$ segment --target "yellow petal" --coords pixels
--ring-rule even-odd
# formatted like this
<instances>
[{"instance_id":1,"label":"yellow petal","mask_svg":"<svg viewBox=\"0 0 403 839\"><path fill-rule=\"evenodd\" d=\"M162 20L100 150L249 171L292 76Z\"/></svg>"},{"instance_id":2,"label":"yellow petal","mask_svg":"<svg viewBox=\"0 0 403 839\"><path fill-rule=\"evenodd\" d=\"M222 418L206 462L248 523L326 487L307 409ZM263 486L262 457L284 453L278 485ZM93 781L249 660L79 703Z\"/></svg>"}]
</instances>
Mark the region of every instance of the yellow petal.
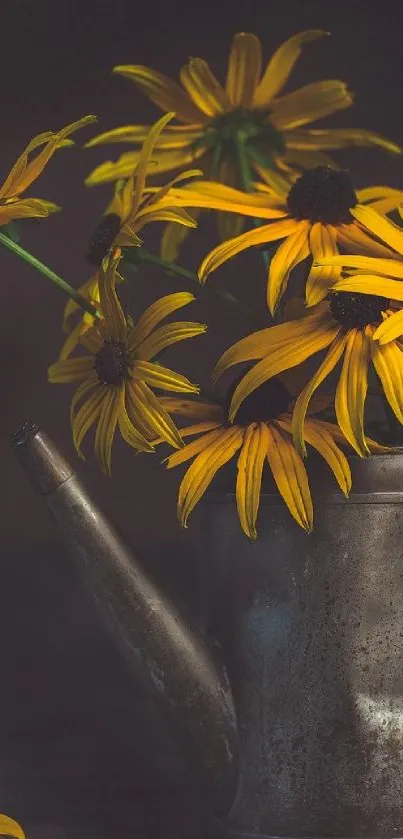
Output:
<instances>
[{"instance_id":1,"label":"yellow petal","mask_svg":"<svg viewBox=\"0 0 403 839\"><path fill-rule=\"evenodd\" d=\"M193 399L189 400L178 397L160 397L160 402L167 411L174 415L202 421L207 420L224 420L224 418L222 406L217 403Z\"/></svg>"},{"instance_id":2,"label":"yellow petal","mask_svg":"<svg viewBox=\"0 0 403 839\"><path fill-rule=\"evenodd\" d=\"M360 456L367 456L370 452L364 433L364 411L368 380L368 368L371 352L370 348L371 340L362 330L354 329L348 333L342 369L336 391L335 402L336 417L340 428L347 440Z\"/></svg>"},{"instance_id":3,"label":"yellow petal","mask_svg":"<svg viewBox=\"0 0 403 839\"><path fill-rule=\"evenodd\" d=\"M232 42L229 58L226 86L226 91L231 104L237 106L251 107L253 95L261 74L261 46L259 38L255 34L242 32L235 35Z\"/></svg>"},{"instance_id":4,"label":"yellow petal","mask_svg":"<svg viewBox=\"0 0 403 839\"><path fill-rule=\"evenodd\" d=\"M310 223L307 221L299 221L294 233L290 234L280 245L270 263L268 276L267 297L267 304L270 312L273 315L280 299L287 287L290 273L296 266L309 256L309 251L308 236Z\"/></svg>"},{"instance_id":5,"label":"yellow petal","mask_svg":"<svg viewBox=\"0 0 403 839\"><path fill-rule=\"evenodd\" d=\"M99 284L100 304L102 313L105 320L105 330L110 338L118 342L125 342L127 331L127 327L125 317L116 292L116 271L121 257L105 259L99 272Z\"/></svg>"},{"instance_id":6,"label":"yellow petal","mask_svg":"<svg viewBox=\"0 0 403 839\"><path fill-rule=\"evenodd\" d=\"M168 112L153 125L142 147L135 172L135 184L133 192L132 207L132 214L135 215L140 204L145 184L146 175L155 143L156 139L160 134L166 125L171 121L175 114L172 112Z\"/></svg>"},{"instance_id":7,"label":"yellow petal","mask_svg":"<svg viewBox=\"0 0 403 839\"><path fill-rule=\"evenodd\" d=\"M290 167L294 170L296 166L300 170L315 168L319 166L326 166L335 167L335 163L330 156L320 151L306 151L290 149L288 146L288 138L291 132L283 130L283 139L286 149L281 158L281 164ZM299 173L294 173L293 181ZM280 165L280 157L277 161L277 165ZM288 175L292 176L292 170Z\"/></svg>"},{"instance_id":8,"label":"yellow petal","mask_svg":"<svg viewBox=\"0 0 403 839\"><path fill-rule=\"evenodd\" d=\"M315 149L324 149L333 150L343 148L349 146L372 147L379 147L395 154L401 154L401 148L379 134L363 129L331 129L307 129L301 132L295 131L289 138L287 142L290 148L306 150Z\"/></svg>"},{"instance_id":9,"label":"yellow petal","mask_svg":"<svg viewBox=\"0 0 403 839\"><path fill-rule=\"evenodd\" d=\"M398 280L389 279L380 275L354 274L350 276L343 277L334 285L333 290L338 291L350 291L373 295L383 296L395 300L403 301L403 282Z\"/></svg>"},{"instance_id":10,"label":"yellow petal","mask_svg":"<svg viewBox=\"0 0 403 839\"><path fill-rule=\"evenodd\" d=\"M3 814L0 814L0 835L15 837L15 839L26 839L25 834L20 825L13 819Z\"/></svg>"},{"instance_id":11,"label":"yellow petal","mask_svg":"<svg viewBox=\"0 0 403 839\"><path fill-rule=\"evenodd\" d=\"M145 140L150 130L151 126L143 125L126 125L103 133L93 138L85 144L86 148L97 146L110 143L127 143L142 144ZM155 148L160 149L176 149L191 145L199 140L201 133L200 126L176 125L166 127L156 140L155 144ZM174 108L168 108L167 111L174 111Z\"/></svg>"},{"instance_id":12,"label":"yellow petal","mask_svg":"<svg viewBox=\"0 0 403 839\"><path fill-rule=\"evenodd\" d=\"M326 423L322 423L310 418L306 420L304 428L304 441L315 448L328 464L332 471L342 492L347 496L351 489L352 482L351 471L346 457L336 443L332 436L330 424L327 430ZM288 432L290 429L290 421L278 421L278 425Z\"/></svg>"},{"instance_id":13,"label":"yellow petal","mask_svg":"<svg viewBox=\"0 0 403 839\"><path fill-rule=\"evenodd\" d=\"M356 190L357 199L359 204L369 204L378 212L382 214L386 214L398 206L403 203L403 191L401 190L382 185L376 185Z\"/></svg>"},{"instance_id":14,"label":"yellow petal","mask_svg":"<svg viewBox=\"0 0 403 839\"><path fill-rule=\"evenodd\" d=\"M282 197L271 196L266 192L247 193L226 184L216 181L195 181L186 186L172 189L167 196L167 200L173 199L172 203L178 206L214 209L240 213L247 216L271 219L281 218L287 215L287 209Z\"/></svg>"},{"instance_id":15,"label":"yellow petal","mask_svg":"<svg viewBox=\"0 0 403 839\"><path fill-rule=\"evenodd\" d=\"M128 348L132 350L139 346L150 334L155 327L164 319L172 313L195 300L194 295L188 292L179 292L167 295L157 300L148 307L132 329L128 338Z\"/></svg>"},{"instance_id":16,"label":"yellow petal","mask_svg":"<svg viewBox=\"0 0 403 839\"><path fill-rule=\"evenodd\" d=\"M140 155L140 151L124 153L116 162L108 161L95 168L86 179L85 184L89 186L105 183L131 177L138 164ZM197 158L202 156L204 152L202 148L196 150L193 146L182 150L164 151L157 151L154 149L152 160L152 171L153 175L157 175L192 164Z\"/></svg>"},{"instance_id":17,"label":"yellow petal","mask_svg":"<svg viewBox=\"0 0 403 839\"><path fill-rule=\"evenodd\" d=\"M268 356L264 358L245 374L235 389L232 399L229 412L229 421L233 421L243 401L257 388L269 379L287 369L302 363L309 357L319 351L329 346L340 330L340 326L329 318L329 322L316 331L300 339L296 342L291 342L287 345L282 345L273 350Z\"/></svg>"},{"instance_id":18,"label":"yellow petal","mask_svg":"<svg viewBox=\"0 0 403 839\"><path fill-rule=\"evenodd\" d=\"M338 80L328 80L309 84L282 97L273 104L273 110L270 116L272 123L278 130L287 129L292 129L326 116L336 111L351 106L353 99L347 88L346 84Z\"/></svg>"},{"instance_id":19,"label":"yellow petal","mask_svg":"<svg viewBox=\"0 0 403 839\"><path fill-rule=\"evenodd\" d=\"M290 345L298 343L303 339L309 338L318 330L323 331L323 327L328 328L329 323L334 324L329 314L329 304L320 304L314 311L298 319L260 330L237 342L225 351L217 363L212 375L213 381L219 378L226 369L235 364L259 359L276 351L280 348L286 348Z\"/></svg>"},{"instance_id":20,"label":"yellow petal","mask_svg":"<svg viewBox=\"0 0 403 839\"><path fill-rule=\"evenodd\" d=\"M340 275L341 269L337 266L319 266L314 264L311 269L306 282L306 303L308 307L315 305L327 296L331 287L336 283ZM314 263L324 257L330 257L338 254L337 243L337 231L335 226L316 223L312 225L310 232L310 249Z\"/></svg>"},{"instance_id":21,"label":"yellow petal","mask_svg":"<svg viewBox=\"0 0 403 839\"><path fill-rule=\"evenodd\" d=\"M387 400L398 421L403 425L403 354L400 348L393 342L381 346L374 341L371 344L371 352L372 360L377 374L381 382Z\"/></svg>"},{"instance_id":22,"label":"yellow petal","mask_svg":"<svg viewBox=\"0 0 403 839\"><path fill-rule=\"evenodd\" d=\"M257 539L256 522L259 507L262 475L263 468L270 442L270 435L266 424L262 422L251 424L246 428L242 446L237 465L237 473L236 492L237 508L241 526L246 535L253 539Z\"/></svg>"},{"instance_id":23,"label":"yellow petal","mask_svg":"<svg viewBox=\"0 0 403 839\"><path fill-rule=\"evenodd\" d=\"M180 248L183 244L188 236L192 228L187 227L183 225L179 225L175 222L169 222L165 226L161 241L161 258L167 262L173 262L177 261ZM197 210L193 209L191 215L195 222L195 226L197 225L199 214Z\"/></svg>"},{"instance_id":24,"label":"yellow petal","mask_svg":"<svg viewBox=\"0 0 403 839\"><path fill-rule=\"evenodd\" d=\"M230 109L230 103L225 92L213 74L208 64L203 59L197 58L192 58L188 63L181 68L180 75L181 82L198 109L203 113L209 117L213 117Z\"/></svg>"},{"instance_id":25,"label":"yellow petal","mask_svg":"<svg viewBox=\"0 0 403 839\"><path fill-rule=\"evenodd\" d=\"M52 383L65 383L77 381L81 379L86 379L88 375L92 372L94 361L92 357L83 357L57 361L48 368L48 380Z\"/></svg>"},{"instance_id":26,"label":"yellow petal","mask_svg":"<svg viewBox=\"0 0 403 839\"><path fill-rule=\"evenodd\" d=\"M207 326L201 323L187 322L174 322L163 326L153 332L138 348L139 356L146 361L157 355L163 350L174 343L200 335L206 332Z\"/></svg>"},{"instance_id":27,"label":"yellow petal","mask_svg":"<svg viewBox=\"0 0 403 839\"><path fill-rule=\"evenodd\" d=\"M357 269L357 275L361 274L376 274L403 279L403 261L396 259L386 259L365 255L356 256L354 255L344 254L330 258L321 258L320 264L345 266L346 269Z\"/></svg>"},{"instance_id":28,"label":"yellow petal","mask_svg":"<svg viewBox=\"0 0 403 839\"><path fill-rule=\"evenodd\" d=\"M377 241L356 223L350 224L337 225L337 239L339 244L349 253L368 255L369 254L375 257L380 257L393 258L395 255L394 251Z\"/></svg>"},{"instance_id":29,"label":"yellow petal","mask_svg":"<svg viewBox=\"0 0 403 839\"><path fill-rule=\"evenodd\" d=\"M197 223L193 217L188 214L184 209L177 207L162 207L158 205L151 205L150 207L138 214L136 221L136 226L139 231L146 224L158 222L171 222L182 225L189 228L197 228Z\"/></svg>"},{"instance_id":30,"label":"yellow petal","mask_svg":"<svg viewBox=\"0 0 403 839\"><path fill-rule=\"evenodd\" d=\"M123 396L119 410L118 420L120 433L125 441L136 450L141 451L153 452L155 450L153 444L145 438L143 434L132 423L126 409Z\"/></svg>"},{"instance_id":31,"label":"yellow petal","mask_svg":"<svg viewBox=\"0 0 403 839\"><path fill-rule=\"evenodd\" d=\"M75 409L79 401L92 390L96 388L100 391L104 389L105 386L101 384L97 375L94 370L85 381L79 386L75 392L71 403L70 410L70 423L72 424L74 417L75 413Z\"/></svg>"},{"instance_id":32,"label":"yellow petal","mask_svg":"<svg viewBox=\"0 0 403 839\"><path fill-rule=\"evenodd\" d=\"M403 230L391 221L378 213L369 206L358 205L350 210L351 214L365 227L369 230L383 242L403 256Z\"/></svg>"},{"instance_id":33,"label":"yellow petal","mask_svg":"<svg viewBox=\"0 0 403 839\"><path fill-rule=\"evenodd\" d=\"M176 113L177 118L183 122L198 124L203 121L203 116L183 90L175 83L162 74L145 66L139 65L121 65L113 67L113 72L123 76L130 80L156 104L164 111L172 111Z\"/></svg>"},{"instance_id":34,"label":"yellow petal","mask_svg":"<svg viewBox=\"0 0 403 839\"><path fill-rule=\"evenodd\" d=\"M101 409L107 394L107 387L101 386L92 393L79 409L76 414L71 413L71 427L73 439L73 443L79 456L83 459L85 459L80 449L82 441L89 430L97 421L100 415Z\"/></svg>"},{"instance_id":35,"label":"yellow petal","mask_svg":"<svg viewBox=\"0 0 403 839\"><path fill-rule=\"evenodd\" d=\"M286 504L291 514L300 526L309 531L313 528L313 506L305 466L300 456L296 451L287 434L282 431L280 427L273 423L268 427L269 439L267 451L268 462L278 489Z\"/></svg>"},{"instance_id":36,"label":"yellow petal","mask_svg":"<svg viewBox=\"0 0 403 839\"><path fill-rule=\"evenodd\" d=\"M183 526L186 527L188 518L193 509L208 488L217 471L231 459L241 446L244 430L234 426L234 428L220 430L218 439L214 441L203 451L198 455L193 463L188 469L181 483L178 500L178 516Z\"/></svg>"},{"instance_id":37,"label":"yellow petal","mask_svg":"<svg viewBox=\"0 0 403 839\"><path fill-rule=\"evenodd\" d=\"M221 424L219 427L206 433L169 456L165 461L168 469L173 468L186 462L206 449L210 447L211 443L223 438L223 428Z\"/></svg>"},{"instance_id":38,"label":"yellow petal","mask_svg":"<svg viewBox=\"0 0 403 839\"><path fill-rule=\"evenodd\" d=\"M43 202L39 199L25 199L11 202L0 207L0 225L5 225L13 219L43 217L48 217L49 213L47 202Z\"/></svg>"},{"instance_id":39,"label":"yellow petal","mask_svg":"<svg viewBox=\"0 0 403 839\"><path fill-rule=\"evenodd\" d=\"M170 189L171 191L179 182L195 178L199 178L204 175L202 169L190 169L178 174L166 184L163 186L152 186L154 187L147 186L145 189L145 193L151 193L151 197L147 195L147 206L154 203L158 203L162 201L169 192L171 197ZM171 205L175 202L169 201Z\"/></svg>"},{"instance_id":40,"label":"yellow petal","mask_svg":"<svg viewBox=\"0 0 403 839\"><path fill-rule=\"evenodd\" d=\"M188 392L199 393L199 388L193 384L184 376L160 365L149 361L136 361L131 368L131 375L136 380L142 380L153 387L176 392Z\"/></svg>"},{"instance_id":41,"label":"yellow petal","mask_svg":"<svg viewBox=\"0 0 403 839\"><path fill-rule=\"evenodd\" d=\"M384 345L397 338L403 335L403 308L384 319L384 320L376 329L373 335L373 339L379 342L380 345Z\"/></svg>"},{"instance_id":42,"label":"yellow petal","mask_svg":"<svg viewBox=\"0 0 403 839\"><path fill-rule=\"evenodd\" d=\"M118 419L119 410L121 402L121 395L125 388L108 387L104 396L97 424L95 436L95 454L104 473L110 476L111 466L111 449Z\"/></svg>"},{"instance_id":43,"label":"yellow petal","mask_svg":"<svg viewBox=\"0 0 403 839\"><path fill-rule=\"evenodd\" d=\"M263 225L247 231L234 239L224 242L212 250L205 258L201 264L198 273L199 279L202 285L206 282L208 275L214 271L229 259L246 249L252 246L260 245L286 237L295 232L300 223L292 219L286 219L267 225Z\"/></svg>"},{"instance_id":44,"label":"yellow petal","mask_svg":"<svg viewBox=\"0 0 403 839\"><path fill-rule=\"evenodd\" d=\"M311 398L315 391L327 377L334 368L340 359L344 351L346 345L347 337L344 332L340 331L336 336L327 353L325 358L297 398L293 411L292 426L293 439L297 450L304 456L306 456L306 448L304 443L306 415Z\"/></svg>"},{"instance_id":45,"label":"yellow petal","mask_svg":"<svg viewBox=\"0 0 403 839\"><path fill-rule=\"evenodd\" d=\"M257 88L253 100L254 107L263 107L269 104L284 86L301 52L303 44L311 42L327 34L326 32L319 30L307 30L293 36L283 43L275 52L269 62L262 78Z\"/></svg>"}]
</instances>

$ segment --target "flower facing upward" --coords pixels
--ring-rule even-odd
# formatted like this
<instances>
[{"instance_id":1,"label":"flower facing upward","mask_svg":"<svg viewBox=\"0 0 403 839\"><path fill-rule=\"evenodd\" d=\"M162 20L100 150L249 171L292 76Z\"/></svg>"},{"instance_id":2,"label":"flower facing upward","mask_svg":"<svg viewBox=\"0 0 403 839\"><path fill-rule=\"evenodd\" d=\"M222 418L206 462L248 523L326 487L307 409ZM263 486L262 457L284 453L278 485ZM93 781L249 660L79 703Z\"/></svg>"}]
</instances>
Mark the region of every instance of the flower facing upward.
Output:
<instances>
[{"instance_id":1,"label":"flower facing upward","mask_svg":"<svg viewBox=\"0 0 403 839\"><path fill-rule=\"evenodd\" d=\"M181 180L201 174L200 170L191 170L183 173L165 186L153 191L148 190L146 184L146 176L153 163L153 149L160 133L174 115L170 113L161 118L148 132L138 158L135 170L124 184L117 183L114 197L107 209L106 214L91 238L88 259L91 264L99 265L111 249L118 246L141 246L142 242L137 233L146 225L153 222L173 222L189 227L196 227L196 222L181 207L176 206L173 195L168 202L165 197L173 185Z\"/></svg>"},{"instance_id":2,"label":"flower facing upward","mask_svg":"<svg viewBox=\"0 0 403 839\"><path fill-rule=\"evenodd\" d=\"M258 361L242 378L233 394L228 417L233 421L241 405L262 384L282 372L298 365L316 353L327 348L326 356L296 400L292 420L294 441L299 452L305 455L304 426L306 415L312 396L342 359L342 364L335 396L335 409L338 424L344 436L361 457L370 454L370 447L364 433L364 410L367 391L368 369L372 362L390 406L399 422L403 424L403 344L396 340L382 346L373 337L380 324L392 315L388 299L380 296L341 292L333 292L328 301L323 301L304 317L259 331L239 341L223 354L216 367L215 374L216 378L232 365L248 361Z\"/></svg>"},{"instance_id":3,"label":"flower facing upward","mask_svg":"<svg viewBox=\"0 0 403 839\"><path fill-rule=\"evenodd\" d=\"M52 212L58 209L57 205L43 199L20 197L39 176L57 149L66 144L68 136L78 129L96 121L95 117L91 115L69 125L57 132L46 132L33 138L15 163L0 189L0 227L15 219L38 217L46 217ZM31 160L30 155L42 146L42 150Z\"/></svg>"},{"instance_id":4,"label":"flower facing upward","mask_svg":"<svg viewBox=\"0 0 403 839\"><path fill-rule=\"evenodd\" d=\"M330 160L321 152L351 145L380 146L394 153L401 151L396 145L369 131L354 129L308 129L307 124L352 105L352 97L344 82L333 80L312 83L285 95L280 95L304 46L326 34L320 30L307 30L291 37L278 48L263 70L260 38L250 33L239 33L234 36L230 50L225 87L221 86L206 62L200 58L193 58L179 71L182 88L162 74L142 65L115 66L114 71L130 80L164 111L174 111L180 124L168 127L160 136L156 150L157 171L164 172L186 166L197 158L206 175L229 184L237 183L239 144L243 147L251 165L258 170L262 159L274 169L279 167L286 171L290 166L305 169ZM94 170L87 180L90 185L129 176L138 160L139 151L132 151L122 155L116 163L108 161ZM148 126L130 125L107 132L91 140L87 145L92 146L113 142L141 144L148 131Z\"/></svg>"},{"instance_id":5,"label":"flower facing upward","mask_svg":"<svg viewBox=\"0 0 403 839\"><path fill-rule=\"evenodd\" d=\"M262 183L255 185L260 192L254 194L244 193L216 182L198 181L172 191L172 200L181 201L185 207L207 207L265 219L269 222L253 228L232 239L219 244L204 259L199 270L200 281L204 284L211 273L232 257L250 247L281 241L268 269L267 302L272 314L287 286L291 270L310 256L315 262L323 257L337 255L339 247L380 257L393 257L393 251L368 234L357 216L361 202L370 204L380 212L389 212L403 201L403 191L383 186L374 186L355 191L348 173L326 166L321 166L305 172L291 187L278 178L276 190ZM306 281L306 304L312 307L325 297L338 278L341 269L334 266L313 265Z\"/></svg>"},{"instance_id":6,"label":"flower facing upward","mask_svg":"<svg viewBox=\"0 0 403 839\"><path fill-rule=\"evenodd\" d=\"M162 366L151 359L173 343L204 333L206 326L191 322L177 322L159 326L160 321L173 312L192 301L195 297L187 292L172 294L158 300L147 309L134 326L128 324L118 299L115 288L119 256L104 262L99 274L99 288L101 320L81 337L82 342L89 352L84 356L60 359L49 368L49 381L62 383L81 381L71 404L71 422L74 444L79 454L82 441L91 427L96 423L95 452L104 472L110 474L111 448L117 425L124 440L138 450L153 451L152 439L157 435L175 447L182 446L181 437L169 415L151 389L155 387L168 391L198 393L198 388L182 375Z\"/></svg>"},{"instance_id":7,"label":"flower facing upward","mask_svg":"<svg viewBox=\"0 0 403 839\"><path fill-rule=\"evenodd\" d=\"M233 424L228 421L229 397L224 407L212 402L202 402L169 398L163 399L164 407L176 417L186 418L190 424L181 428L181 436L197 438L167 458L169 468L194 460L181 481L178 500L178 516L181 523L186 526L189 515L208 488L215 475L228 461L237 455L236 498L239 518L243 531L251 538L257 538L256 523L259 506L263 468L267 462L278 489L292 515L299 525L309 531L313 524L313 506L305 466L292 441L290 404L291 398L283 382L275 377L258 388L241 406ZM337 444L346 442L336 425L311 417L305 422L304 437L306 442L319 452L331 468L342 491L347 496L351 486L351 476L349 466L345 456Z\"/></svg>"}]
</instances>

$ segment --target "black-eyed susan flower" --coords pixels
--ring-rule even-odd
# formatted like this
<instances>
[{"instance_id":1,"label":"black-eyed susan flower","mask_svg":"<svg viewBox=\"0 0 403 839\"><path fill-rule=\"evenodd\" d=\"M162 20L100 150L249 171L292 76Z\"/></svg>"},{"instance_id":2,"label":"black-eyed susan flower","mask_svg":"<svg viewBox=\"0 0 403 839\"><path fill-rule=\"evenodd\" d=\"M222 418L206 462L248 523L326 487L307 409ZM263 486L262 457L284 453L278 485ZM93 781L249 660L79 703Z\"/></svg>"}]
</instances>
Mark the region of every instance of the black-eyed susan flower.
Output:
<instances>
[{"instance_id":1,"label":"black-eyed susan flower","mask_svg":"<svg viewBox=\"0 0 403 839\"><path fill-rule=\"evenodd\" d=\"M134 325L128 324L116 293L116 275L120 257L116 255L112 260L105 260L99 273L99 306L101 317L94 327L81 336L81 340L88 353L82 356L59 359L48 369L49 381L58 383L81 382L73 398L71 409L71 424L74 444L79 454L82 441L91 427L95 424L95 453L104 472L110 474L112 443L117 426L125 442L138 450L153 451L151 441L157 435L176 448L182 445L182 439L171 418L153 391L153 387L167 391L197 393L199 389L184 376L160 365L152 359L167 347L178 341L198 335L205 331L205 325L191 322L177 322L159 326L160 321L195 298L187 292L168 295L152 304Z\"/></svg>"},{"instance_id":2,"label":"black-eyed susan flower","mask_svg":"<svg viewBox=\"0 0 403 839\"><path fill-rule=\"evenodd\" d=\"M338 424L344 436L360 456L367 456L371 451L364 432L364 410L368 384L368 368L373 364L388 402L399 422L403 423L403 345L397 339L381 347L373 336L379 326L389 315L389 299L379 296L336 291L304 317L257 332L239 341L225 352L218 363L214 373L215 379L232 365L248 361L257 362L242 378L234 392L229 411L229 420L233 421L243 402L266 381L286 370L295 367L322 350L328 349L326 355L296 400L292 421L294 442L299 453L305 454L304 425L310 401L317 388L324 382L339 362L342 362L335 395L335 410Z\"/></svg>"},{"instance_id":3,"label":"black-eyed susan flower","mask_svg":"<svg viewBox=\"0 0 403 839\"><path fill-rule=\"evenodd\" d=\"M351 145L378 146L399 154L399 147L373 132L356 129L309 129L308 124L351 105L353 99L344 81L330 80L313 83L287 94L280 95L304 46L328 33L318 30L308 30L293 36L280 46L263 69L261 42L253 33L239 33L234 36L230 51L225 86L221 85L206 62L200 58L192 58L180 70L181 87L160 73L142 65L122 65L114 67L114 72L129 79L163 111L174 111L179 124L167 127L161 134L156 149L156 171L165 172L184 167L196 160L201 164L206 176L231 184L239 184L239 144L245 151L250 165L258 169L262 159L274 169L307 168L330 161L322 152ZM96 168L86 181L89 185L128 177L138 162L139 151L124 153L116 163L109 161ZM111 142L141 144L149 130L147 126L129 125L105 133L92 139L87 145L93 146Z\"/></svg>"},{"instance_id":4,"label":"black-eyed susan flower","mask_svg":"<svg viewBox=\"0 0 403 839\"><path fill-rule=\"evenodd\" d=\"M33 138L14 164L9 174L0 189L0 227L15 219L38 217L46 217L52 212L58 209L57 205L44 199L32 198L21 198L21 196L39 176L57 149L66 144L67 138L78 129L94 122L96 118L91 115L66 126L57 132L48 132L40 134ZM42 146L44 147L33 158L31 154Z\"/></svg>"},{"instance_id":5,"label":"black-eyed susan flower","mask_svg":"<svg viewBox=\"0 0 403 839\"><path fill-rule=\"evenodd\" d=\"M232 424L228 417L229 397L224 407L213 402L185 400L173 397L162 399L165 408L174 416L190 424L181 426L181 436L196 438L177 452L168 457L167 462L169 468L193 461L182 479L178 500L178 516L181 523L186 526L189 515L208 488L217 472L233 458L237 457L236 500L240 524L245 534L251 538L257 538L256 526L261 490L263 470L266 463L271 472L278 489L292 515L299 525L309 531L313 524L313 507L305 465L292 440L291 397L282 379L274 377L260 386L242 403ZM339 446L347 444L337 426L314 417L310 416L304 424L304 441L319 452L331 469L343 493L348 496L351 485L351 475L348 461Z\"/></svg>"},{"instance_id":6,"label":"black-eyed susan flower","mask_svg":"<svg viewBox=\"0 0 403 839\"><path fill-rule=\"evenodd\" d=\"M348 173L326 166L320 166L301 175L290 188L283 179L278 178L276 189L263 183L256 184L259 193L244 193L216 182L198 181L172 191L172 200L181 201L185 207L206 207L269 220L267 224L260 224L234 238L219 244L204 259L199 269L199 280L204 284L210 274L232 257L250 247L281 242L268 267L267 303L272 315L287 286L291 271L299 264L309 257L316 262L322 258L337 255L340 249L383 257L393 257L393 251L369 234L353 210L359 210L362 202L383 213L391 211L403 201L403 191L385 186L372 186L356 191ZM313 264L306 280L306 305L313 306L324 299L339 277L340 267Z\"/></svg>"},{"instance_id":7,"label":"black-eyed susan flower","mask_svg":"<svg viewBox=\"0 0 403 839\"><path fill-rule=\"evenodd\" d=\"M180 180L202 174L200 170L191 170L183 173L168 184L155 190L149 190L146 186L146 177L150 166L153 166L153 151L160 133L175 114L169 113L152 126L144 140L143 146L126 182L117 184L114 197L107 209L105 216L91 238L88 259L91 264L100 265L103 259L112 248L120 246L131 247L139 247L142 243L139 233L145 225L155 222L172 222L189 227L196 227L196 221L188 215L183 208L175 205L174 196L167 201L166 196L172 186Z\"/></svg>"}]
</instances>

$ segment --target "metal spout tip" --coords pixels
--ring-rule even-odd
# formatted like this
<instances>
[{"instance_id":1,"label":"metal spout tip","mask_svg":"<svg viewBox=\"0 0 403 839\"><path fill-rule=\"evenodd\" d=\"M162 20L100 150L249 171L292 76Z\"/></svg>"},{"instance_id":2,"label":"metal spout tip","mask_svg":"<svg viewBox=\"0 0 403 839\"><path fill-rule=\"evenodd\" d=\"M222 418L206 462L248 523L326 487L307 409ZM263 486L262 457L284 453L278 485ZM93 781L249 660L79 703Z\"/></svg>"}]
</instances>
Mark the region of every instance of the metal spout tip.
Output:
<instances>
[{"instance_id":1,"label":"metal spout tip","mask_svg":"<svg viewBox=\"0 0 403 839\"><path fill-rule=\"evenodd\" d=\"M33 422L26 422L13 434L12 445L18 458L33 486L39 494L46 495L56 489L75 473L59 452L52 440Z\"/></svg>"}]
</instances>

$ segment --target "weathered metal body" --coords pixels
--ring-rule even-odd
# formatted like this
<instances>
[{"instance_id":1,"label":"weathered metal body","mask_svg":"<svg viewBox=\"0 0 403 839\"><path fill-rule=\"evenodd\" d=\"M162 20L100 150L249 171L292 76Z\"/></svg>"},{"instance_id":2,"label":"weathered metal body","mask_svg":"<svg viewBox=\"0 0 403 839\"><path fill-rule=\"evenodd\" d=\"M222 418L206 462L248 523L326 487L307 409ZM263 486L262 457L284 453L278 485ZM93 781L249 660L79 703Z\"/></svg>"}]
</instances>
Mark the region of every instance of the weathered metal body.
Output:
<instances>
[{"instance_id":1,"label":"weathered metal body","mask_svg":"<svg viewBox=\"0 0 403 839\"><path fill-rule=\"evenodd\" d=\"M204 554L209 573L210 625L223 650L237 715L240 756L238 761L232 701L222 668L212 658L208 648L146 577L135 558L85 492L43 432L21 433L16 444L23 465L71 544L89 584L105 612L109 614L130 656L140 647L146 667L178 732L182 726L182 737L196 771L200 770L213 809L220 814L224 834L234 839L352 837L403 837L403 454L375 456L367 460L351 459L355 488L348 502L338 493L324 466L314 469L315 530L308 535L295 524L274 488L262 494L258 541L252 544L240 531L233 496L220 494L206 499L203 512Z\"/></svg>"}]
</instances>

